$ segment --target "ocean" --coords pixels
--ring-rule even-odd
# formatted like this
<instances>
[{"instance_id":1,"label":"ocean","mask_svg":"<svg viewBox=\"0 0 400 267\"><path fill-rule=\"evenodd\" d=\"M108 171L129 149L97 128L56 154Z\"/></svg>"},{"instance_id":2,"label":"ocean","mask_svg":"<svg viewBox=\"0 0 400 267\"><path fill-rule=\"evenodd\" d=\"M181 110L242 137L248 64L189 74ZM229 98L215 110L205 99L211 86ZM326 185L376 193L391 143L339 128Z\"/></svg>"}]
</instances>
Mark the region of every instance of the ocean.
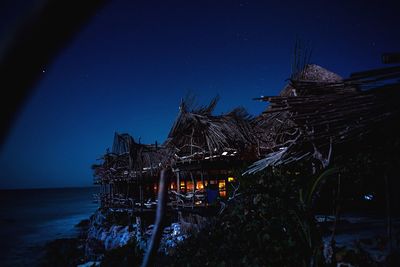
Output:
<instances>
[{"instance_id":1,"label":"ocean","mask_svg":"<svg viewBox=\"0 0 400 267\"><path fill-rule=\"evenodd\" d=\"M0 266L36 266L44 251L44 245L48 242L60 238L75 237L78 233L78 229L74 226L84 219L88 219L98 206L98 204L93 202L93 194L97 192L96 187L89 187L85 188L34 189L22 190L0 190Z\"/></svg>"}]
</instances>

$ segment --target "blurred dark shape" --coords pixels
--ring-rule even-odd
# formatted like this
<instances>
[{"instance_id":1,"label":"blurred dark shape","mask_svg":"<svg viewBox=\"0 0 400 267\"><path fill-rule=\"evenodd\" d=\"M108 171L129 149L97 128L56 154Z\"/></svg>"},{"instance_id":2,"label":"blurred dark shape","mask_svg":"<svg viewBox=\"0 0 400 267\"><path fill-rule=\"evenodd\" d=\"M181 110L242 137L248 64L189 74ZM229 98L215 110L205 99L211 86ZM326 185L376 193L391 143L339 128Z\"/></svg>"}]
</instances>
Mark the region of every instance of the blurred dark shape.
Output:
<instances>
[{"instance_id":1,"label":"blurred dark shape","mask_svg":"<svg viewBox=\"0 0 400 267\"><path fill-rule=\"evenodd\" d=\"M214 188L208 188L206 189L207 195L206 193L207 197L207 202L210 203L215 203L216 199L217 201L218 193L218 189Z\"/></svg>"},{"instance_id":2,"label":"blurred dark shape","mask_svg":"<svg viewBox=\"0 0 400 267\"><path fill-rule=\"evenodd\" d=\"M77 34L82 27L106 1L104 0L88 0L84 1L68 0L48 0L40 2L40 8L36 10L28 17L24 18L19 28L12 33L6 45L0 55L0 88L4 91L0 101L1 111L0 149L2 145L20 107L31 91L31 90L40 79L42 74L57 54L66 46L73 36Z\"/></svg>"},{"instance_id":3,"label":"blurred dark shape","mask_svg":"<svg viewBox=\"0 0 400 267\"><path fill-rule=\"evenodd\" d=\"M158 191L158 198L157 196L158 201L156 213L156 218L154 224L153 232L146 252L144 256L143 261L141 265L143 267L147 267L154 266L154 263L160 243L164 227L165 219L168 197L168 185L171 178L173 176L171 168L161 170Z\"/></svg>"},{"instance_id":4,"label":"blurred dark shape","mask_svg":"<svg viewBox=\"0 0 400 267\"><path fill-rule=\"evenodd\" d=\"M382 62L385 64L393 64L400 63L400 53L385 53L383 54L382 55Z\"/></svg>"}]
</instances>

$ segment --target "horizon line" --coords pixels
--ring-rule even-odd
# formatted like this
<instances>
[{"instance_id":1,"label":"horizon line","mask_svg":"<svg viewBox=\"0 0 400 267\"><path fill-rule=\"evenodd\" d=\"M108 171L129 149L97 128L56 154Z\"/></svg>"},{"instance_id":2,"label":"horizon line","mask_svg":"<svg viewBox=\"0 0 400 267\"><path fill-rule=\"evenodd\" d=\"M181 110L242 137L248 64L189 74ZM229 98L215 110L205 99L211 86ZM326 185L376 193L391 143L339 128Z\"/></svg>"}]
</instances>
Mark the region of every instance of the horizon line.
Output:
<instances>
[{"instance_id":1,"label":"horizon line","mask_svg":"<svg viewBox=\"0 0 400 267\"><path fill-rule=\"evenodd\" d=\"M92 184L94 185L77 186L73 186L55 187L38 187L20 188L16 187L4 188L0 188L0 191L15 190L43 190L60 189L79 189L92 187L96 187L96 185Z\"/></svg>"}]
</instances>

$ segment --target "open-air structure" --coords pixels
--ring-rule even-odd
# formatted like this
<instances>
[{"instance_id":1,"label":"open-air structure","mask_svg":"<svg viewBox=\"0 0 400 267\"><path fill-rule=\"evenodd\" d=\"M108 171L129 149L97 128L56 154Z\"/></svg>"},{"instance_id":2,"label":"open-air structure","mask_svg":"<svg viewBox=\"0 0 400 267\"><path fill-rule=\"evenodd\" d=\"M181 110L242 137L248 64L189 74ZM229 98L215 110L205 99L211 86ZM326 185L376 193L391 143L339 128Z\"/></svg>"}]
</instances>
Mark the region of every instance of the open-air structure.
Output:
<instances>
[{"instance_id":1,"label":"open-air structure","mask_svg":"<svg viewBox=\"0 0 400 267\"><path fill-rule=\"evenodd\" d=\"M145 200L154 199L157 192L157 181L160 170L163 166L165 158L163 149L157 144L146 145L135 142L133 138L127 134L121 134L115 133L112 150L107 152L102 158L101 164L96 164L92 166L94 173L94 183L100 185L100 194L101 206L105 207L122 208L132 209L138 206L143 207Z\"/></svg>"},{"instance_id":2,"label":"open-air structure","mask_svg":"<svg viewBox=\"0 0 400 267\"><path fill-rule=\"evenodd\" d=\"M194 107L189 98L181 103L179 114L163 146L172 154L171 165L177 179L171 183L171 192L177 195L181 204L185 205L185 198L181 193L193 195L192 205L204 205L212 203L218 197L227 198L228 185L232 185L235 180L235 175L239 168L254 161L257 157L256 142L251 130L251 118L244 109L238 108L226 114L216 116L212 114L218 99L211 100L210 105L199 107Z\"/></svg>"},{"instance_id":3,"label":"open-air structure","mask_svg":"<svg viewBox=\"0 0 400 267\"><path fill-rule=\"evenodd\" d=\"M206 106L195 106L193 99L188 98L181 102L179 113L164 143L147 145L138 143L128 134L115 134L112 150L103 156L101 163L93 166L96 183L101 185L101 206L106 207L135 209L154 206L157 202L156 197L158 177L161 169L168 167L172 169L174 176L169 182L170 208L208 207L218 198L227 198L237 190L236 177L241 171L245 170L244 174L252 174L270 167L307 162L310 172L315 173L325 168L351 145L360 150L361 142L377 143L376 130L393 124L399 117L400 86L398 80L400 76L400 67L394 67L353 74L350 78L345 79L317 65L305 65L301 70L293 74L289 83L278 96L266 96L256 99L269 102L267 109L257 117L252 117L242 108L238 108L228 113L220 115L213 114L218 98L214 99Z\"/></svg>"},{"instance_id":4,"label":"open-air structure","mask_svg":"<svg viewBox=\"0 0 400 267\"><path fill-rule=\"evenodd\" d=\"M93 165L95 183L101 186L101 203L102 207L123 208L151 207L155 205L159 173L162 168L170 166L175 176L169 183L170 201L169 205L174 208L187 207L204 207L214 203L217 198L227 198L230 184L232 191L236 189L233 185L235 181L235 175L242 168L257 159L257 153L256 142L251 132L251 117L241 107L226 114L216 116L212 114L218 99L213 99L207 107L194 107L189 98L181 102L179 114L165 142L160 146L156 144L146 145L137 143L130 135L115 133L112 150L103 156L100 164Z\"/></svg>"}]
</instances>

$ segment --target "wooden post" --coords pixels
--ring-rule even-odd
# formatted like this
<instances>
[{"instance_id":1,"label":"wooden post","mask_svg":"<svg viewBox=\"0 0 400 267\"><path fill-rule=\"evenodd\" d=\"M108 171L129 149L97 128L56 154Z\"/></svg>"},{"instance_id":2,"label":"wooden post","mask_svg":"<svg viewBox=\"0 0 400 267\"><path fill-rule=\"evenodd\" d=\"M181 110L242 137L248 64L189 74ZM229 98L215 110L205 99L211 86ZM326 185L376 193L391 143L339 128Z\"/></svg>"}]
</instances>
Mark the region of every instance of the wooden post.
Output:
<instances>
[{"instance_id":1,"label":"wooden post","mask_svg":"<svg viewBox=\"0 0 400 267\"><path fill-rule=\"evenodd\" d=\"M190 172L190 175L193 186L193 191L192 189L193 194L192 201L192 209L194 208L195 202L195 194L194 196L195 192L195 188L196 186L194 180L193 174L194 173Z\"/></svg>"},{"instance_id":2,"label":"wooden post","mask_svg":"<svg viewBox=\"0 0 400 267\"><path fill-rule=\"evenodd\" d=\"M201 180L203 187L203 192L206 192L205 187L204 178L204 174L202 170L201 173ZM207 205L206 204L205 198L203 201L203 206Z\"/></svg>"},{"instance_id":3,"label":"wooden post","mask_svg":"<svg viewBox=\"0 0 400 267\"><path fill-rule=\"evenodd\" d=\"M177 192L180 193L180 171L178 171L176 176L177 182Z\"/></svg>"},{"instance_id":4,"label":"wooden post","mask_svg":"<svg viewBox=\"0 0 400 267\"><path fill-rule=\"evenodd\" d=\"M127 185L126 196L127 200L130 196L129 191L130 187L129 189L130 182L128 181Z\"/></svg>"},{"instance_id":5,"label":"wooden post","mask_svg":"<svg viewBox=\"0 0 400 267\"><path fill-rule=\"evenodd\" d=\"M225 186L225 196L227 200L228 198L228 177L226 176L224 176Z\"/></svg>"},{"instance_id":6,"label":"wooden post","mask_svg":"<svg viewBox=\"0 0 400 267\"><path fill-rule=\"evenodd\" d=\"M140 211L143 212L144 201L143 197L144 199L143 190L143 181L142 174L140 174L140 184L139 188L140 192L139 191L140 197L139 195L140 199Z\"/></svg>"},{"instance_id":7,"label":"wooden post","mask_svg":"<svg viewBox=\"0 0 400 267\"><path fill-rule=\"evenodd\" d=\"M192 172L190 172L191 182L192 180L193 186L193 190L192 190L194 194L196 187L194 177Z\"/></svg>"}]
</instances>

